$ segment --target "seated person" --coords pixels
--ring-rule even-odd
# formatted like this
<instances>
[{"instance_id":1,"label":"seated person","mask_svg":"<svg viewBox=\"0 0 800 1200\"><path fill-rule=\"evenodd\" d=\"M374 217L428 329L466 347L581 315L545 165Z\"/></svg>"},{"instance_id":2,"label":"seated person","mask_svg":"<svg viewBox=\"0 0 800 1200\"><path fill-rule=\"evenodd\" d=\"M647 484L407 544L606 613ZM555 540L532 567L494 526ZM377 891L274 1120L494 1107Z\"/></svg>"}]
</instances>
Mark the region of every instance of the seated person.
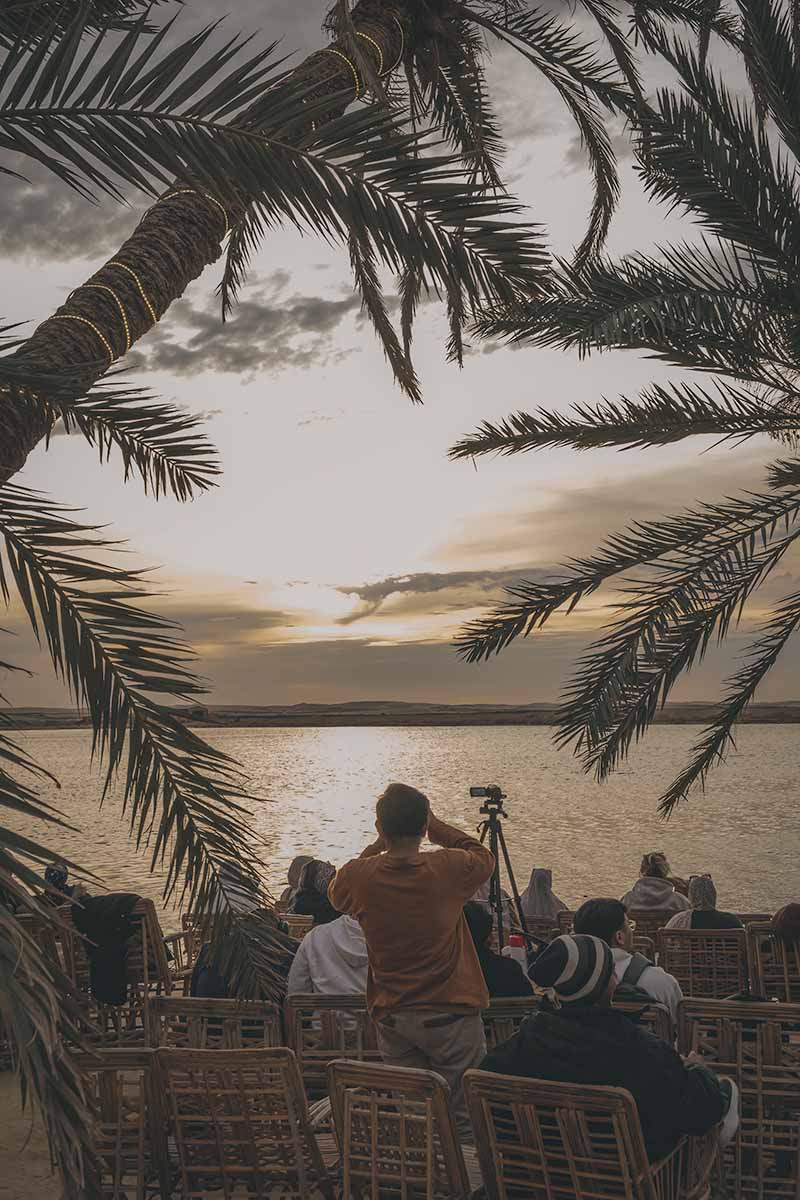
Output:
<instances>
[{"instance_id":1,"label":"seated person","mask_svg":"<svg viewBox=\"0 0 800 1200\"><path fill-rule=\"evenodd\" d=\"M490 949L489 944L493 926L492 914L480 903L470 900L464 907L464 913L477 953L479 962L490 997L532 996L532 987L521 966L515 959L498 954Z\"/></svg>"},{"instance_id":2,"label":"seated person","mask_svg":"<svg viewBox=\"0 0 800 1200\"><path fill-rule=\"evenodd\" d=\"M286 911L288 915L304 915L313 917L315 926L335 920L341 915L333 906L328 897L328 888L335 875L335 869L332 864L321 860L310 859L302 869L297 890Z\"/></svg>"},{"instance_id":3,"label":"seated person","mask_svg":"<svg viewBox=\"0 0 800 1200\"><path fill-rule=\"evenodd\" d=\"M772 927L779 934L785 945L791 946L800 939L800 904L791 903L778 910L772 917Z\"/></svg>"},{"instance_id":4,"label":"seated person","mask_svg":"<svg viewBox=\"0 0 800 1200\"><path fill-rule=\"evenodd\" d=\"M675 890L671 876L671 869L666 857L661 851L643 855L640 867L640 877L632 889L622 897L622 903L629 909L661 909L676 912L689 909L690 905L688 899Z\"/></svg>"},{"instance_id":5,"label":"seated person","mask_svg":"<svg viewBox=\"0 0 800 1200\"><path fill-rule=\"evenodd\" d=\"M585 902L576 912L574 920L574 933L599 937L611 948L617 984L625 982L640 989L654 1000L666 1006L671 1014L674 1025L677 1021L678 1006L682 998L682 990L676 979L661 968L653 965L641 955L633 955L633 930L628 919L626 907L622 902L612 899L592 899Z\"/></svg>"},{"instance_id":6,"label":"seated person","mask_svg":"<svg viewBox=\"0 0 800 1200\"><path fill-rule=\"evenodd\" d=\"M287 881L288 885L281 894L279 902L284 911L289 906L296 894L300 881L302 871L306 864L312 861L312 856L306 855L299 855L293 859L288 869L287 876Z\"/></svg>"},{"instance_id":7,"label":"seated person","mask_svg":"<svg viewBox=\"0 0 800 1200\"><path fill-rule=\"evenodd\" d=\"M738 1123L738 1093L729 1080L720 1081L710 1069L693 1059L683 1060L669 1044L633 1022L610 1004L618 983L611 948L599 938L579 934L558 937L540 953L531 971L534 984L545 993L540 1009L525 1019L516 1035L492 1050L481 1065L483 1070L567 1083L621 1087L629 1092L636 1103L648 1158L653 1162L672 1152L682 1134L703 1135L727 1118L722 1136L732 1137Z\"/></svg>"},{"instance_id":8,"label":"seated person","mask_svg":"<svg viewBox=\"0 0 800 1200\"><path fill-rule=\"evenodd\" d=\"M240 994L235 973L228 977L227 964L211 953L211 942L207 941L201 947L194 965L190 982L190 996L208 999L275 999L274 995L253 996ZM262 924L273 954L276 948L280 950L280 957L273 959L270 965L272 972L281 979L285 979L290 969L296 943L286 934L286 926L272 910L263 909L238 916L239 924L253 945L257 947ZM224 946L219 946L218 951L222 959L226 958Z\"/></svg>"},{"instance_id":9,"label":"seated person","mask_svg":"<svg viewBox=\"0 0 800 1200\"><path fill-rule=\"evenodd\" d=\"M551 921L553 928L557 926L559 912L568 910L568 906L556 896L552 889L552 870L543 868L533 868L527 888L522 893L520 899L524 916L531 921Z\"/></svg>"},{"instance_id":10,"label":"seated person","mask_svg":"<svg viewBox=\"0 0 800 1200\"><path fill-rule=\"evenodd\" d=\"M692 909L678 913L667 922L666 929L743 929L741 921L734 914L718 910L716 889L710 874L690 876L688 887L688 898Z\"/></svg>"},{"instance_id":11,"label":"seated person","mask_svg":"<svg viewBox=\"0 0 800 1200\"><path fill-rule=\"evenodd\" d=\"M366 991L368 960L366 941L359 922L346 914L333 921L317 926L308 933L300 943L288 975L287 994L314 993L329 995L362 994Z\"/></svg>"}]
</instances>

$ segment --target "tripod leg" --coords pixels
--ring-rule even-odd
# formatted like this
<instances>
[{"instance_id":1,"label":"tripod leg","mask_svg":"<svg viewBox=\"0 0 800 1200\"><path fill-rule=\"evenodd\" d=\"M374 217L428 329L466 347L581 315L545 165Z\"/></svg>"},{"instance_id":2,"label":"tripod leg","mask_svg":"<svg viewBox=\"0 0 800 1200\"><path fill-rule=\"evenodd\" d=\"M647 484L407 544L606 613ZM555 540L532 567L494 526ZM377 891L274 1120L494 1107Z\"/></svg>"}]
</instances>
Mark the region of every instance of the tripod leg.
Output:
<instances>
[{"instance_id":1,"label":"tripod leg","mask_svg":"<svg viewBox=\"0 0 800 1200\"><path fill-rule=\"evenodd\" d=\"M498 827L498 839L502 852L505 865L512 891L514 899L520 926L527 938L531 937L530 936L525 916L522 908L520 895L517 886L502 826ZM499 869L499 862L497 866Z\"/></svg>"}]
</instances>

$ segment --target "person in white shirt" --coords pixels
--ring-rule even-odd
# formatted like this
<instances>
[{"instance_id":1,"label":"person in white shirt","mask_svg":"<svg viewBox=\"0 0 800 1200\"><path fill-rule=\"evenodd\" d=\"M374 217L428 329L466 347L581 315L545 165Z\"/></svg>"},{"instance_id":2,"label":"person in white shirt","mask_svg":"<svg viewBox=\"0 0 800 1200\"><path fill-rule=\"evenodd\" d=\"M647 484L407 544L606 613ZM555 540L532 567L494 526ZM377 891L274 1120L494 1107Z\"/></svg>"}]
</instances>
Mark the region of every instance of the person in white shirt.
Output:
<instances>
[{"instance_id":1,"label":"person in white shirt","mask_svg":"<svg viewBox=\"0 0 800 1200\"><path fill-rule=\"evenodd\" d=\"M343 916L331 922L317 926L307 933L301 942L290 969L287 982L287 994L310 993L330 995L344 995L365 993L366 988L368 961L367 946L360 924L351 916Z\"/></svg>"},{"instance_id":2,"label":"person in white shirt","mask_svg":"<svg viewBox=\"0 0 800 1200\"><path fill-rule=\"evenodd\" d=\"M682 990L677 980L661 968L650 963L639 973L641 956L633 956L633 929L629 921L625 905L619 900L598 898L586 901L574 915L574 933L586 934L600 938L611 947L618 984L622 984L630 968L635 978L629 978L628 982L638 987L655 1001L669 1008L674 1026L677 1022L678 1006L682 998Z\"/></svg>"}]
</instances>

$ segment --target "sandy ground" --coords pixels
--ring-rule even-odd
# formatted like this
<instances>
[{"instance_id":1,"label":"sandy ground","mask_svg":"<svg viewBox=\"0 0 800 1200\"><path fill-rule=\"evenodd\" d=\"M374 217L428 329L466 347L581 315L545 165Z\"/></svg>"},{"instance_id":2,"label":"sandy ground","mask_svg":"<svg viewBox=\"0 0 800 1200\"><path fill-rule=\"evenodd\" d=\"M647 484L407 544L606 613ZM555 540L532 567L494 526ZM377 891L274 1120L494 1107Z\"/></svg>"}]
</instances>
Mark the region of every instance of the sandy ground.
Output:
<instances>
[{"instance_id":1,"label":"sandy ground","mask_svg":"<svg viewBox=\"0 0 800 1200\"><path fill-rule=\"evenodd\" d=\"M0 1072L0 1199L5 1200L59 1200L60 1188L51 1171L46 1140L41 1123L32 1117L30 1110L22 1111L17 1080L11 1072Z\"/></svg>"}]
</instances>

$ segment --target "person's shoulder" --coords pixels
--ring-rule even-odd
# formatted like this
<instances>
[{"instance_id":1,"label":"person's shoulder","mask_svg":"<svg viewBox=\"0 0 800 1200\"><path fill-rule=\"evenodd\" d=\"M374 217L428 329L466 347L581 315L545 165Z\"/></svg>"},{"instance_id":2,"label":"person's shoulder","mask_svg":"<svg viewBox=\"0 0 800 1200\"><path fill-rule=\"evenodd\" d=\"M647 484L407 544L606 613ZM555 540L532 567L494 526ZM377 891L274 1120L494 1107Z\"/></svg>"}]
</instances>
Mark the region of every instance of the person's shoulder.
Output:
<instances>
[{"instance_id":1,"label":"person's shoulder","mask_svg":"<svg viewBox=\"0 0 800 1200\"><path fill-rule=\"evenodd\" d=\"M658 987L662 989L673 989L679 987L677 979L663 968L655 964L650 964L642 973L639 982L646 992L652 987Z\"/></svg>"}]
</instances>

